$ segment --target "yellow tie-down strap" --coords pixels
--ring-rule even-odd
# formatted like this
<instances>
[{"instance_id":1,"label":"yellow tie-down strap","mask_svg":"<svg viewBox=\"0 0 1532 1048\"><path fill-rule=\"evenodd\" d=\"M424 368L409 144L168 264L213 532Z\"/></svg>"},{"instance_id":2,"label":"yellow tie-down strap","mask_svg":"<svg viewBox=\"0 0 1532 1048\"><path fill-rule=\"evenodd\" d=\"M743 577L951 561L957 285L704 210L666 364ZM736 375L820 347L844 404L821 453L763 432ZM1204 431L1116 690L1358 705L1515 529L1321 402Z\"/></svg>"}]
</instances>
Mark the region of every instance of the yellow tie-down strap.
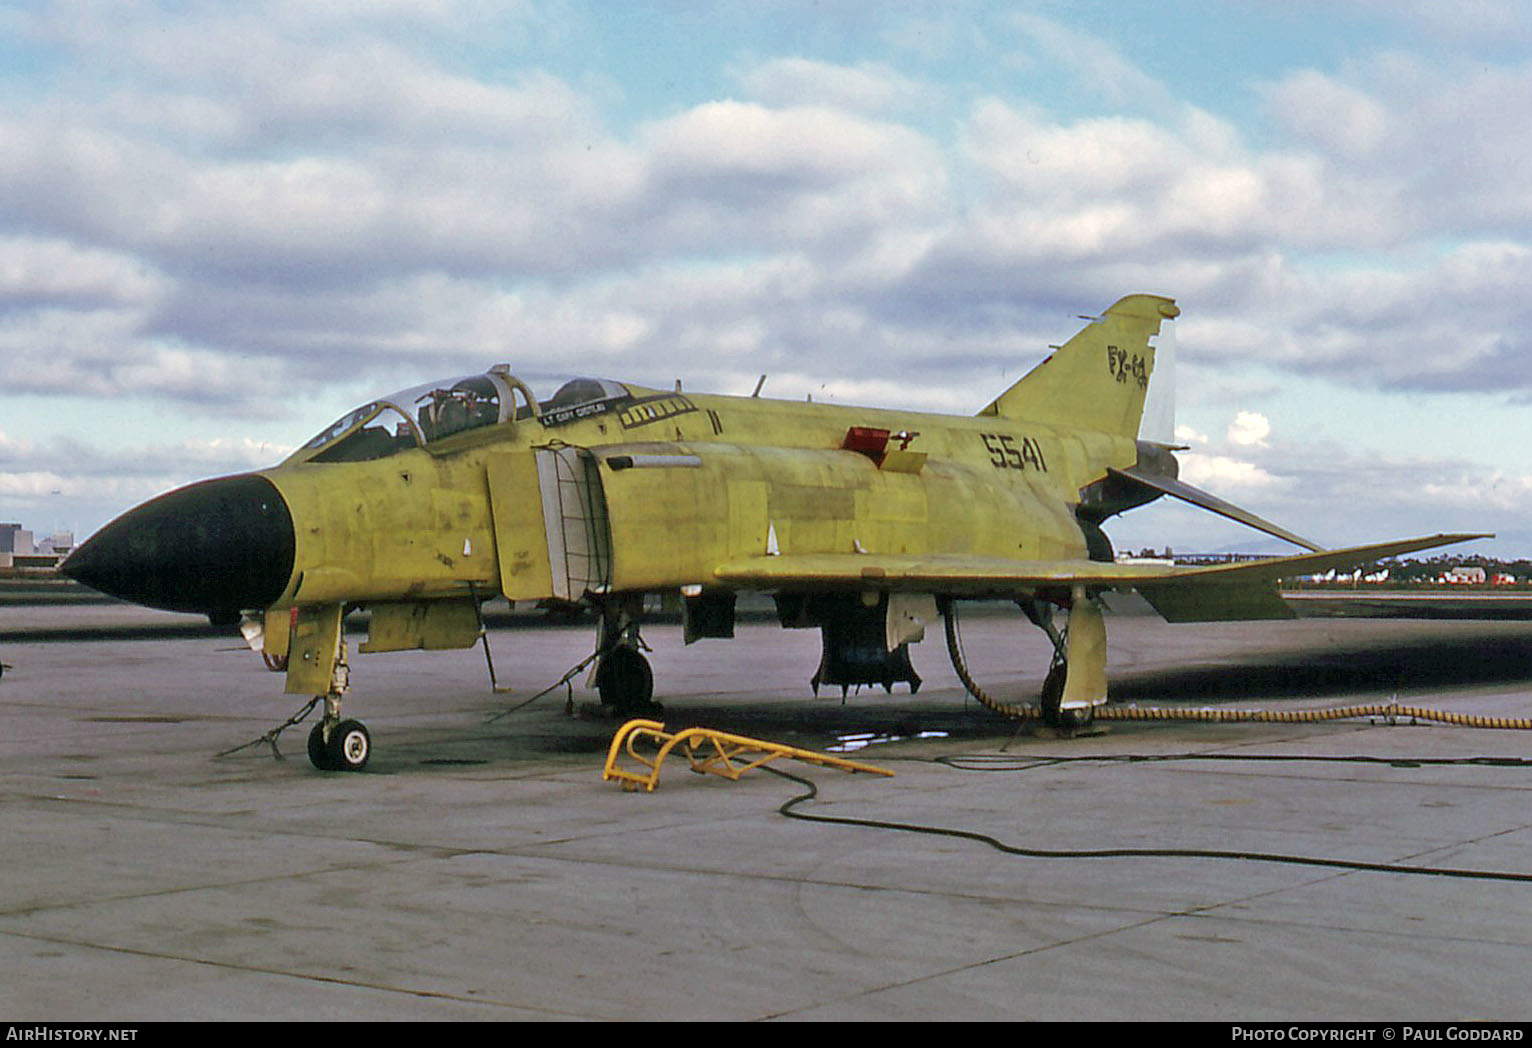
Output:
<instances>
[{"instance_id":1,"label":"yellow tie-down strap","mask_svg":"<svg viewBox=\"0 0 1532 1048\"><path fill-rule=\"evenodd\" d=\"M675 733L665 732L663 722L637 719L628 722L619 729L610 745L602 781L619 780L625 790L634 791L640 786L651 792L655 789L663 760L679 746L689 760L692 772L716 774L737 781L742 774L780 757L829 766L852 772L865 772L892 777L894 772L871 765L766 741L698 727ZM624 754L647 771L641 773L618 768L618 761ZM657 744L658 750L648 755L637 750L640 745Z\"/></svg>"}]
</instances>

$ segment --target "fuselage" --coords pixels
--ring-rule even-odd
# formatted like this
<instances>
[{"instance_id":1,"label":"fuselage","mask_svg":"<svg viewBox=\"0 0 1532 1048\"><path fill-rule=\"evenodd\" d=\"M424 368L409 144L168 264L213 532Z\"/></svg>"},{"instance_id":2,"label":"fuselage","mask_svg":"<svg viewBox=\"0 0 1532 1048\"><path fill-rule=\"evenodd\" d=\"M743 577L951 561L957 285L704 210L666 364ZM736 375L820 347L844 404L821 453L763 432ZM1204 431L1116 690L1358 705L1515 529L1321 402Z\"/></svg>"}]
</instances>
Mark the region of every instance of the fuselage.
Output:
<instances>
[{"instance_id":1,"label":"fuselage","mask_svg":"<svg viewBox=\"0 0 1532 1048\"><path fill-rule=\"evenodd\" d=\"M748 398L671 393L622 385L623 395L577 408L491 424L365 462L331 462L299 457L260 474L280 492L295 522L295 563L277 604L433 598L473 591L529 599L557 596L514 578L518 555L536 560L555 524L540 504L531 462L539 452L576 448L589 453L611 535L608 589L625 592L707 583L710 566L728 558L779 553L973 553L1032 560L1082 557L1087 546L1074 512L1081 488L1102 476L1106 467L1133 464L1134 442L996 418L971 418ZM852 430L889 435L881 451L847 449Z\"/></svg>"},{"instance_id":2,"label":"fuselage","mask_svg":"<svg viewBox=\"0 0 1532 1048\"><path fill-rule=\"evenodd\" d=\"M590 553L607 557L595 586L609 591L649 591L709 583L711 567L726 560L772 553L969 553L1029 560L1082 558L1088 545L1075 511L1082 488L1137 457L1132 439L993 416L969 417L769 399L667 392L611 382L574 383L534 409L524 387L498 368L479 378L451 382L362 408L339 421L278 467L183 488L124 515L84 546L69 568L81 580L136 602L230 619L240 612L308 604L430 600L467 594L530 599L578 596L558 559L571 553L553 532L561 530L550 497L549 456L585 462L583 526L609 532L591 539ZM465 409L443 393L496 375L503 380L475 404L489 414L446 425L447 407L461 417ZM109 579L92 570L97 563L114 566Z\"/></svg>"}]
</instances>

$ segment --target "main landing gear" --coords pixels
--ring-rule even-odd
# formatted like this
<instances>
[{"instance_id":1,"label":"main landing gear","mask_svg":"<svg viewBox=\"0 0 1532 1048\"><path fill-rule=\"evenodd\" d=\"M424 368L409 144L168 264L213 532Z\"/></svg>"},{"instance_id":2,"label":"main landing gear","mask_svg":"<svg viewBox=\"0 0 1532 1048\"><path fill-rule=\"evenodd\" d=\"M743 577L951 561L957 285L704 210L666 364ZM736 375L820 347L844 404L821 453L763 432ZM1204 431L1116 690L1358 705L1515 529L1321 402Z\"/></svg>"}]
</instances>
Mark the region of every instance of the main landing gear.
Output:
<instances>
[{"instance_id":1,"label":"main landing gear","mask_svg":"<svg viewBox=\"0 0 1532 1048\"><path fill-rule=\"evenodd\" d=\"M948 649L954 668L966 690L983 705L995 712L1022 719L1038 717L1048 726L1067 731L1083 730L1093 722L1095 707L1106 702L1105 635L1100 605L1079 586L1069 595L1069 621L1062 634L1053 624L1053 603L1036 597L1017 601L1030 620L1047 634L1055 650L1036 707L1008 705L987 694L969 674L958 635L954 602L949 599L943 607Z\"/></svg>"},{"instance_id":2,"label":"main landing gear","mask_svg":"<svg viewBox=\"0 0 1532 1048\"><path fill-rule=\"evenodd\" d=\"M643 653L644 646L639 634L639 617L642 611L642 596L621 598L602 605L596 648L601 653L596 666L595 683L603 706L622 717L662 713L661 707L653 701L653 672Z\"/></svg>"},{"instance_id":3,"label":"main landing gear","mask_svg":"<svg viewBox=\"0 0 1532 1048\"><path fill-rule=\"evenodd\" d=\"M653 707L653 674L647 659L636 647L617 647L599 660L596 675L596 686L603 704L624 715L644 712Z\"/></svg>"},{"instance_id":4,"label":"main landing gear","mask_svg":"<svg viewBox=\"0 0 1532 1048\"><path fill-rule=\"evenodd\" d=\"M1044 680L1039 697L1039 707L1043 722L1049 726L1064 727L1061 715L1061 703L1067 675L1067 662L1056 655Z\"/></svg>"},{"instance_id":5,"label":"main landing gear","mask_svg":"<svg viewBox=\"0 0 1532 1048\"><path fill-rule=\"evenodd\" d=\"M1053 624L1053 603L1036 599L1023 600L1018 602L1029 619L1047 634L1054 650L1052 660L1039 697L1039 708L1044 724L1068 731L1083 729L1093 723L1095 707L1106 701L1104 624L1099 603L1087 595L1083 587L1075 587L1070 596L1068 621L1062 634Z\"/></svg>"},{"instance_id":6,"label":"main landing gear","mask_svg":"<svg viewBox=\"0 0 1532 1048\"><path fill-rule=\"evenodd\" d=\"M1068 731L1083 729L1093 723L1095 707L1106 703L1105 632L1101 604L1081 586L1074 586L1068 601L1069 616L1062 634L1053 625L1053 604L1039 599L1024 600L1019 602L1027 617L1047 633L1054 650L1050 667L1038 702L1044 723Z\"/></svg>"}]
</instances>

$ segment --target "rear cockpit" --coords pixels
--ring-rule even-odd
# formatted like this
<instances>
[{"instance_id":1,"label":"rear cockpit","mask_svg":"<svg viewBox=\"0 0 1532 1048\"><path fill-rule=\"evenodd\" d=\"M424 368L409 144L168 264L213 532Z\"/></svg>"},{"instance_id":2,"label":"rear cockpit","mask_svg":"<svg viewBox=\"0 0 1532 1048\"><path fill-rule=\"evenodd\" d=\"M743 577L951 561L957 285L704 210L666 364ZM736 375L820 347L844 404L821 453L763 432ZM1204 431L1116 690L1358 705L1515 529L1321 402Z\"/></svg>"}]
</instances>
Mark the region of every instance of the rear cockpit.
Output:
<instances>
[{"instance_id":1,"label":"rear cockpit","mask_svg":"<svg viewBox=\"0 0 1532 1048\"><path fill-rule=\"evenodd\" d=\"M368 461L419 448L435 448L459 434L504 423L533 418L546 427L605 412L633 398L628 388L610 380L579 378L568 381L547 401L538 402L527 385L511 374L507 365L497 365L486 373L420 385L371 402L345 415L307 442L290 460L328 463Z\"/></svg>"}]
</instances>

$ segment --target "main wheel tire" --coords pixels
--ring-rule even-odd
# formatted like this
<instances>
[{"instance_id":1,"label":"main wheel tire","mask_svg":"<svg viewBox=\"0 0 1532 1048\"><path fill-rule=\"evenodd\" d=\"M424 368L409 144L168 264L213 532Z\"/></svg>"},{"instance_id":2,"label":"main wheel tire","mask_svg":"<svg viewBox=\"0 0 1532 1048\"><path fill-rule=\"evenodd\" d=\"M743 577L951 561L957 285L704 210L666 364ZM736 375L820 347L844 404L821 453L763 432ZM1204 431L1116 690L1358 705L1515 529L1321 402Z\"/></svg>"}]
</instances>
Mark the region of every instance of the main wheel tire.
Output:
<instances>
[{"instance_id":1,"label":"main wheel tire","mask_svg":"<svg viewBox=\"0 0 1532 1048\"><path fill-rule=\"evenodd\" d=\"M608 653L601 661L596 673L596 684L602 703L623 714L642 712L650 707L653 694L653 673L647 660L636 648L620 647Z\"/></svg>"},{"instance_id":2,"label":"main wheel tire","mask_svg":"<svg viewBox=\"0 0 1532 1048\"><path fill-rule=\"evenodd\" d=\"M1081 730L1087 728L1093 723L1094 715L1094 707L1086 706L1061 711L1059 715L1059 727L1070 730Z\"/></svg>"},{"instance_id":3,"label":"main wheel tire","mask_svg":"<svg viewBox=\"0 0 1532 1048\"><path fill-rule=\"evenodd\" d=\"M1039 699L1039 703L1044 723L1053 727L1061 726L1060 707L1067 675L1067 665L1061 662L1054 662L1045 679Z\"/></svg>"},{"instance_id":4,"label":"main wheel tire","mask_svg":"<svg viewBox=\"0 0 1532 1048\"><path fill-rule=\"evenodd\" d=\"M333 731L326 750L333 770L356 772L363 770L369 761L371 752L370 734L360 721L348 720L340 723Z\"/></svg>"}]
</instances>

